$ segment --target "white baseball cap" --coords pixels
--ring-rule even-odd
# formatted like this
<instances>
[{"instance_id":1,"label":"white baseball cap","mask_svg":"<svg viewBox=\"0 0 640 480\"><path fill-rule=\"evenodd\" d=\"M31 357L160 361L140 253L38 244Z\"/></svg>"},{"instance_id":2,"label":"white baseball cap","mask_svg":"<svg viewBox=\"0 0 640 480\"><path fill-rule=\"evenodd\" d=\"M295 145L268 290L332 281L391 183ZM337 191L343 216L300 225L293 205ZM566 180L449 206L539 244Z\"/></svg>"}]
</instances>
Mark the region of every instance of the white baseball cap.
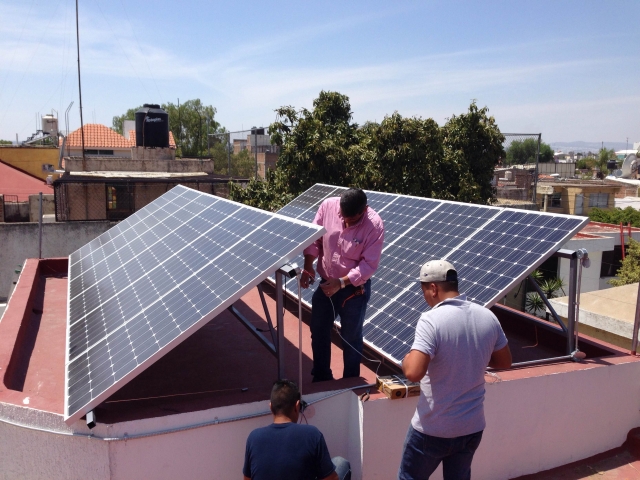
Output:
<instances>
[{"instance_id":1,"label":"white baseball cap","mask_svg":"<svg viewBox=\"0 0 640 480\"><path fill-rule=\"evenodd\" d=\"M416 281L423 282L434 282L457 281L457 271L453 265L445 260L432 260L427 262L421 267L419 279Z\"/></svg>"}]
</instances>

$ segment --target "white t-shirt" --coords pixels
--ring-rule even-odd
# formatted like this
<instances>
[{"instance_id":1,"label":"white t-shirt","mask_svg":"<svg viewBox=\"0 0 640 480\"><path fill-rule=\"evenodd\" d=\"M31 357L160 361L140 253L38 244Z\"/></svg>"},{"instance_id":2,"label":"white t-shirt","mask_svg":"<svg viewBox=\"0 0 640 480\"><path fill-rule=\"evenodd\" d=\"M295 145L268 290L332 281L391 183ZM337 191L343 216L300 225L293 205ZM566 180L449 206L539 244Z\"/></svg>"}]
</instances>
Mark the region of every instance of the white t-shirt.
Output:
<instances>
[{"instance_id":1,"label":"white t-shirt","mask_svg":"<svg viewBox=\"0 0 640 480\"><path fill-rule=\"evenodd\" d=\"M496 317L490 310L468 301L465 294L442 302L421 316L418 322L412 350L417 350L431 356L426 376L421 381L421 392L417 408L412 420L413 428L428 435L445 438L451 438L479 432L485 428L483 404L485 389L484 373L493 352L504 348L507 344L507 339Z\"/></svg>"}]
</instances>

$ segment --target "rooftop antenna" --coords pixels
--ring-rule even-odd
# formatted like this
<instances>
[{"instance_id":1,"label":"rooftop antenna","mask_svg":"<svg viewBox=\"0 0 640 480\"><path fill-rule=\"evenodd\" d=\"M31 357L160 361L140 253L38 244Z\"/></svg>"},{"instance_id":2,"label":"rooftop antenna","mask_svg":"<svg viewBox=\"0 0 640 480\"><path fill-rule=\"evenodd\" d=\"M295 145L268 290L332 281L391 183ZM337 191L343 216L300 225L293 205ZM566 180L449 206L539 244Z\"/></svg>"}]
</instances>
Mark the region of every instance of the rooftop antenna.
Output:
<instances>
[{"instance_id":1,"label":"rooftop antenna","mask_svg":"<svg viewBox=\"0 0 640 480\"><path fill-rule=\"evenodd\" d=\"M77 44L78 68L78 76L79 98L80 119L81 125L82 152L82 163L83 171L86 171L85 146L85 139L83 127L83 118L82 103L81 88L80 65L80 57L79 34L78 0L76 0L76 22Z\"/></svg>"}]
</instances>

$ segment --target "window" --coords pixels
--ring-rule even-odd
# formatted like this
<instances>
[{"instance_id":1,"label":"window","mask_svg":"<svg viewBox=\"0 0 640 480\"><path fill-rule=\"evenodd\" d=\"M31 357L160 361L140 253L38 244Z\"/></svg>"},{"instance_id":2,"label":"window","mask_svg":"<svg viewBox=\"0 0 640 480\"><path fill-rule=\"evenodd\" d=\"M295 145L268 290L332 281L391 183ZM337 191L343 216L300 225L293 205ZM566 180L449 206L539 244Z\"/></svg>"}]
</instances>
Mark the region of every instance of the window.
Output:
<instances>
[{"instance_id":1,"label":"window","mask_svg":"<svg viewBox=\"0 0 640 480\"><path fill-rule=\"evenodd\" d=\"M618 246L614 246L614 250L610 251L606 251L602 252L602 257L600 277L612 277L617 275L617 271L621 268L622 262L622 250L620 245L616 245Z\"/></svg>"},{"instance_id":2,"label":"window","mask_svg":"<svg viewBox=\"0 0 640 480\"><path fill-rule=\"evenodd\" d=\"M609 193L591 193L589 197L589 207L606 208L608 207Z\"/></svg>"},{"instance_id":3,"label":"window","mask_svg":"<svg viewBox=\"0 0 640 480\"><path fill-rule=\"evenodd\" d=\"M554 208L561 208L561 202L562 194L560 193L553 193L551 197L551 207Z\"/></svg>"},{"instance_id":4,"label":"window","mask_svg":"<svg viewBox=\"0 0 640 480\"><path fill-rule=\"evenodd\" d=\"M121 220L131 215L134 211L134 198L133 187L126 185L106 185L107 205L107 219L114 221Z\"/></svg>"},{"instance_id":5,"label":"window","mask_svg":"<svg viewBox=\"0 0 640 480\"><path fill-rule=\"evenodd\" d=\"M113 150L112 150L85 150L85 154L88 155L111 156L115 155Z\"/></svg>"}]
</instances>

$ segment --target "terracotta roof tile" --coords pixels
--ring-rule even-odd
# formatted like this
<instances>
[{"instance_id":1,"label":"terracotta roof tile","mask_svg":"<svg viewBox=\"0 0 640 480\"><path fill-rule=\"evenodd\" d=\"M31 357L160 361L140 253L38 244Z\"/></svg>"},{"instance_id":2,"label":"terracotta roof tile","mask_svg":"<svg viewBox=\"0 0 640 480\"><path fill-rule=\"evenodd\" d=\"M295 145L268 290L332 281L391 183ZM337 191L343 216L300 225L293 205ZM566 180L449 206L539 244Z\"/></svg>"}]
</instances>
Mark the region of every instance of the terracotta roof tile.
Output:
<instances>
[{"instance_id":1,"label":"terracotta roof tile","mask_svg":"<svg viewBox=\"0 0 640 480\"><path fill-rule=\"evenodd\" d=\"M130 130L129 140L108 127L98 124L88 124L83 127L85 138L85 149L106 148L131 148L135 146L135 130ZM67 145L71 147L76 147L81 148L82 144L82 139L81 128L71 132L67 138ZM169 132L169 148L176 148L176 144L172 132Z\"/></svg>"},{"instance_id":2,"label":"terracotta roof tile","mask_svg":"<svg viewBox=\"0 0 640 480\"><path fill-rule=\"evenodd\" d=\"M85 148L130 148L135 146L135 133L132 140L128 140L123 136L119 134L110 128L99 124L88 124L83 126L84 136L84 142ZM67 144L71 147L82 147L82 136L81 129L77 129L68 135Z\"/></svg>"}]
</instances>

